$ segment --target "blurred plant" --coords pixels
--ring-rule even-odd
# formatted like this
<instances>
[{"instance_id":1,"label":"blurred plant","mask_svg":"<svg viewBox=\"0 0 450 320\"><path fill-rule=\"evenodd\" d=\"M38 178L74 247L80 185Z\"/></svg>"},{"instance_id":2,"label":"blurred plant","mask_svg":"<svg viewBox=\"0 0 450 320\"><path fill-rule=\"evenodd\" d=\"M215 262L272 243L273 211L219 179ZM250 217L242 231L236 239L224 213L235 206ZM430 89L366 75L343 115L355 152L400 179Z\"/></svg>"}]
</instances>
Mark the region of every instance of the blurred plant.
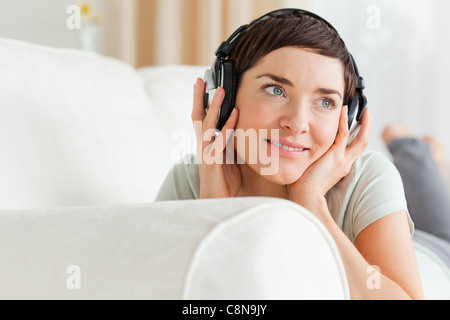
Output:
<instances>
[{"instance_id":1,"label":"blurred plant","mask_svg":"<svg viewBox=\"0 0 450 320\"><path fill-rule=\"evenodd\" d=\"M79 36L79 45L82 50L94 51L98 52L100 39L99 38L100 20L100 15L96 11L93 6L91 1L83 0L78 2L77 4L80 9L81 22L81 26Z\"/></svg>"},{"instance_id":2,"label":"blurred plant","mask_svg":"<svg viewBox=\"0 0 450 320\"><path fill-rule=\"evenodd\" d=\"M84 0L82 1L78 1L77 5L78 5L80 9L81 17L82 21L89 23L93 23L97 24L100 23L100 16L95 10L91 2L92 1Z\"/></svg>"}]
</instances>

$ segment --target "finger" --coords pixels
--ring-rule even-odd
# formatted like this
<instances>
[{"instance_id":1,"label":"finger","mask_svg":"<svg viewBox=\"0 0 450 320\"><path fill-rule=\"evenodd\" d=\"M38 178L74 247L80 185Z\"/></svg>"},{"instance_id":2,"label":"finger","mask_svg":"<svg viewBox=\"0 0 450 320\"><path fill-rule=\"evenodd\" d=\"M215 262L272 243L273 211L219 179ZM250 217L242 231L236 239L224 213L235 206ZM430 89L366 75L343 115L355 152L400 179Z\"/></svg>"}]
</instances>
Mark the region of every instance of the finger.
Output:
<instances>
[{"instance_id":1,"label":"finger","mask_svg":"<svg viewBox=\"0 0 450 320\"><path fill-rule=\"evenodd\" d=\"M194 86L194 92L193 107L191 117L193 122L198 121L203 121L206 115L206 113L204 109L204 98L205 84L204 82L201 78L197 78L197 80Z\"/></svg>"},{"instance_id":2,"label":"finger","mask_svg":"<svg viewBox=\"0 0 450 320\"><path fill-rule=\"evenodd\" d=\"M232 112L229 117L229 118L217 137L215 142L213 143L222 143L223 149L224 150L233 132L232 128L233 129L234 129L237 123L239 113L237 109L235 107Z\"/></svg>"},{"instance_id":3,"label":"finger","mask_svg":"<svg viewBox=\"0 0 450 320\"><path fill-rule=\"evenodd\" d=\"M367 146L367 142L368 143L372 125L372 116L371 109L367 108L364 113L361 120L361 130L357 138L361 140L364 145L364 142Z\"/></svg>"},{"instance_id":4,"label":"finger","mask_svg":"<svg viewBox=\"0 0 450 320\"><path fill-rule=\"evenodd\" d=\"M341 149L345 149L347 145L349 136L348 121L348 108L347 106L343 106L341 110L341 115L340 115L338 132L335 141L336 148L337 147Z\"/></svg>"},{"instance_id":5,"label":"finger","mask_svg":"<svg viewBox=\"0 0 450 320\"><path fill-rule=\"evenodd\" d=\"M203 122L206 115L204 108L203 97L204 97L205 85L204 81L200 78L197 78L194 88L193 107L192 111L191 118L193 122L194 130L196 136L197 146L197 153L200 154L203 149L203 144L202 140L203 132Z\"/></svg>"},{"instance_id":6,"label":"finger","mask_svg":"<svg viewBox=\"0 0 450 320\"><path fill-rule=\"evenodd\" d=\"M219 87L216 90L216 91L208 111L204 120L204 130L212 129L216 129L216 124L220 108L222 104L225 94L223 88Z\"/></svg>"},{"instance_id":7,"label":"finger","mask_svg":"<svg viewBox=\"0 0 450 320\"><path fill-rule=\"evenodd\" d=\"M367 107L361 119L361 127L359 133L355 139L348 148L350 154L357 157L362 152L367 148L372 125L372 114L370 109Z\"/></svg>"}]
</instances>

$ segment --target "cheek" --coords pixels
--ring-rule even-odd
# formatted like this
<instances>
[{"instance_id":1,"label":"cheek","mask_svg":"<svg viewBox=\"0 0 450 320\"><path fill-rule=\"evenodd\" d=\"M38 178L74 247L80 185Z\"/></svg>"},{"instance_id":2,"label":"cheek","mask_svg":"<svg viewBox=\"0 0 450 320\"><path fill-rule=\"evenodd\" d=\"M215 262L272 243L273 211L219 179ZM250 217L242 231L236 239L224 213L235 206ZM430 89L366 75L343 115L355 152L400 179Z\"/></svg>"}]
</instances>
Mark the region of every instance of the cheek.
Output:
<instances>
[{"instance_id":1,"label":"cheek","mask_svg":"<svg viewBox=\"0 0 450 320\"><path fill-rule=\"evenodd\" d=\"M334 118L324 122L320 123L322 124L314 126L314 136L317 144L319 148L325 152L332 146L336 138L337 133L338 129L338 123L339 119L334 119Z\"/></svg>"},{"instance_id":2,"label":"cheek","mask_svg":"<svg viewBox=\"0 0 450 320\"><path fill-rule=\"evenodd\" d=\"M264 108L264 105L258 104L257 100L250 103L241 103L237 102L236 107L239 111L239 117L235 128L247 129L251 128L255 129L268 128L270 127L271 121L273 121L274 114L268 108Z\"/></svg>"}]
</instances>

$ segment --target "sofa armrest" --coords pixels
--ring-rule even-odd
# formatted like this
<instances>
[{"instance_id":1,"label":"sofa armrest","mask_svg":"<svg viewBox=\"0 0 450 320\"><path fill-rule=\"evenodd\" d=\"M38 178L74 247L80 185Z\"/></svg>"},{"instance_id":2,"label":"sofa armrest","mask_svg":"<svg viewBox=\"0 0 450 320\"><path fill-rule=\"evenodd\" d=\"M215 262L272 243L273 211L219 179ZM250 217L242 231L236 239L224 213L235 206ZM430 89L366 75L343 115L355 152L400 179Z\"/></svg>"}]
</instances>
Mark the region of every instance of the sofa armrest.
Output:
<instances>
[{"instance_id":1,"label":"sofa armrest","mask_svg":"<svg viewBox=\"0 0 450 320\"><path fill-rule=\"evenodd\" d=\"M316 218L303 208L285 200L266 198L235 198L229 199L173 201L138 204L7 211L0 212L0 299L349 299L349 294L344 269L332 238Z\"/></svg>"}]
</instances>

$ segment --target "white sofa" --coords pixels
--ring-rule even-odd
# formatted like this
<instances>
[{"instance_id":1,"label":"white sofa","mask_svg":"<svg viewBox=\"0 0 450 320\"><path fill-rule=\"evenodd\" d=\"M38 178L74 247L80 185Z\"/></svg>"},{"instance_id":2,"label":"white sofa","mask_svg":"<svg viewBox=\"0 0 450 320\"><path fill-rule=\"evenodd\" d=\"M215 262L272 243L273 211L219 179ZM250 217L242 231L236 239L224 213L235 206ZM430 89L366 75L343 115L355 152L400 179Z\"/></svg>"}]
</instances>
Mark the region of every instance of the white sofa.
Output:
<instances>
[{"instance_id":1,"label":"white sofa","mask_svg":"<svg viewBox=\"0 0 450 320\"><path fill-rule=\"evenodd\" d=\"M343 266L336 247L329 234L313 215L291 202L269 198L247 198L167 202L152 202L168 170L183 152L194 151L194 136L190 118L193 83L204 73L204 66L171 66L149 67L136 70L123 62L96 54L67 49L51 48L0 37L0 150L0 299L350 299ZM427 299L450 299L450 272L438 257L423 246L416 244L419 263Z\"/></svg>"}]
</instances>

